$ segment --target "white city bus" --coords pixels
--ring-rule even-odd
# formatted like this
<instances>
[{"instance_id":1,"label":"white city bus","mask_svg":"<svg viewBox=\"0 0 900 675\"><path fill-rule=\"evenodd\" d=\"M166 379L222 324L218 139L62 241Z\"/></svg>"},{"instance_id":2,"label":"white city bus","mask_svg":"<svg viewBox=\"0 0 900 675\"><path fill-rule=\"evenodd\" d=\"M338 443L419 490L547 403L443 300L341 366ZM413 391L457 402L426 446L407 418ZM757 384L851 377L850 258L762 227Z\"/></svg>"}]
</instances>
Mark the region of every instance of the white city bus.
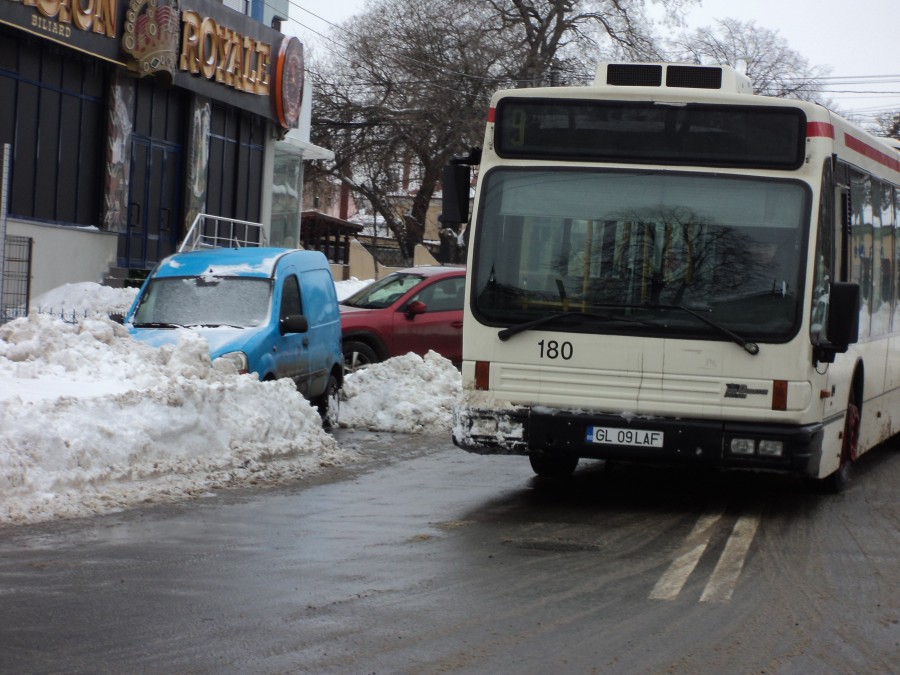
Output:
<instances>
[{"instance_id":1,"label":"white city bus","mask_svg":"<svg viewBox=\"0 0 900 675\"><path fill-rule=\"evenodd\" d=\"M480 165L471 221L462 365L463 397L454 418L453 441L474 453L527 455L537 475L571 474L580 458L704 464L722 468L806 474L837 490L846 482L850 465L860 454L900 430L900 151L897 145L869 134L816 104L753 95L747 78L730 68L673 64L600 64L592 86L499 91L492 99L483 150L445 170L445 221L467 221L469 165Z\"/></svg>"}]
</instances>

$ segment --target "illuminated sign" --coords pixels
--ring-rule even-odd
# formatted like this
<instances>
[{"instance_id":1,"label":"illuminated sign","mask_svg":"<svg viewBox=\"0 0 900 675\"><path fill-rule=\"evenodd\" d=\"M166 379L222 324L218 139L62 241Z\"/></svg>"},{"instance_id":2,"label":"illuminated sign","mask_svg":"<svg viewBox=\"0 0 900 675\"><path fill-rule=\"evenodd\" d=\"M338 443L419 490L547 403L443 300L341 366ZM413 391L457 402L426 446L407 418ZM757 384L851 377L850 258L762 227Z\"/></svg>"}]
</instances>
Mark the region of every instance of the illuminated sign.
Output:
<instances>
[{"instance_id":1,"label":"illuminated sign","mask_svg":"<svg viewBox=\"0 0 900 675\"><path fill-rule=\"evenodd\" d=\"M271 45L240 33L194 11L184 11L182 15L182 33L179 69L196 74L241 91L259 95L269 95L269 73L271 62Z\"/></svg>"},{"instance_id":2,"label":"illuminated sign","mask_svg":"<svg viewBox=\"0 0 900 675\"><path fill-rule=\"evenodd\" d=\"M34 7L38 13L32 15L32 25L45 33L67 37L71 35L72 29L100 34L108 38L116 38L118 0L10 0L28 7Z\"/></svg>"},{"instance_id":3,"label":"illuminated sign","mask_svg":"<svg viewBox=\"0 0 900 675\"><path fill-rule=\"evenodd\" d=\"M304 65L302 45L297 38L287 38L282 44L276 64L274 100L275 114L282 127L287 128L294 128L298 127L301 106L304 77Z\"/></svg>"},{"instance_id":4,"label":"illuminated sign","mask_svg":"<svg viewBox=\"0 0 900 675\"><path fill-rule=\"evenodd\" d=\"M142 76L163 72L167 72L171 78L174 74L179 32L179 0L174 0L169 4L155 0L130 0L123 29L122 50L133 57L128 65L130 70Z\"/></svg>"}]
</instances>

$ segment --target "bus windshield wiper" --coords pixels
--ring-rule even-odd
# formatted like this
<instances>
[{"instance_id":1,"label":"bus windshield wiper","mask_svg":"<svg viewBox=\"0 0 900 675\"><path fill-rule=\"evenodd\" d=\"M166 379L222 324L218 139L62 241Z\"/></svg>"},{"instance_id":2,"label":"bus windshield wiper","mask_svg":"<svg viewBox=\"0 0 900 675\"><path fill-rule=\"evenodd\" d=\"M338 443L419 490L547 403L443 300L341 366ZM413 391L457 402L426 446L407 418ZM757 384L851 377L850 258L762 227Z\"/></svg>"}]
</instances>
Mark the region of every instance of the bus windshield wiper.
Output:
<instances>
[{"instance_id":1,"label":"bus windshield wiper","mask_svg":"<svg viewBox=\"0 0 900 675\"><path fill-rule=\"evenodd\" d=\"M642 306L648 309L675 309L687 313L713 328L721 334L727 337L750 354L755 355L759 353L759 347L756 343L749 341L717 322L688 307L678 304L647 304Z\"/></svg>"},{"instance_id":2,"label":"bus windshield wiper","mask_svg":"<svg viewBox=\"0 0 900 675\"><path fill-rule=\"evenodd\" d=\"M616 321L653 326L658 325L653 323L631 318L616 316L609 314L600 314L591 312L575 311L566 311L546 315L533 320L519 324L500 330L497 335L501 341L505 341L517 334L560 319L569 318L581 319L576 323L582 323L588 319L593 319L603 321Z\"/></svg>"}]
</instances>

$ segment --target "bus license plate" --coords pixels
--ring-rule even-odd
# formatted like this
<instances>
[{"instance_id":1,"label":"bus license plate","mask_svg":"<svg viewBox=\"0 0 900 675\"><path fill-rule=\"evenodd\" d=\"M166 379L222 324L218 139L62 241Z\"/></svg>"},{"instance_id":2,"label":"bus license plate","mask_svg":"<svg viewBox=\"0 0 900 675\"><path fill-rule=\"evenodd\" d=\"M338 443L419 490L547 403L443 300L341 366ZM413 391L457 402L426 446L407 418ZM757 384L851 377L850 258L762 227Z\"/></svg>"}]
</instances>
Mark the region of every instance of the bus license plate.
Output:
<instances>
[{"instance_id":1,"label":"bus license plate","mask_svg":"<svg viewBox=\"0 0 900 675\"><path fill-rule=\"evenodd\" d=\"M662 448L664 436L663 431L657 431L638 429L626 429L588 426L586 437L587 442L595 444Z\"/></svg>"}]
</instances>

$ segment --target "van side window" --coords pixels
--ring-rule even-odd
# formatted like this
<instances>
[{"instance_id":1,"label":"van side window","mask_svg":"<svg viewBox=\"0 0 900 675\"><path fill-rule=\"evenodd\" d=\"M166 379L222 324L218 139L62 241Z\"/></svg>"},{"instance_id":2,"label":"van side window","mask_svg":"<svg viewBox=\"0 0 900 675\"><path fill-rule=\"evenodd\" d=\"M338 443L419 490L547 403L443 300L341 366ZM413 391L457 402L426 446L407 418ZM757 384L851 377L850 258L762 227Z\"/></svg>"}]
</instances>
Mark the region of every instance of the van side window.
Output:
<instances>
[{"instance_id":1,"label":"van side window","mask_svg":"<svg viewBox=\"0 0 900 675\"><path fill-rule=\"evenodd\" d=\"M302 305L299 285L298 280L296 275L290 275L285 280L283 285L280 310L280 320L291 315L298 315L302 314Z\"/></svg>"}]
</instances>

